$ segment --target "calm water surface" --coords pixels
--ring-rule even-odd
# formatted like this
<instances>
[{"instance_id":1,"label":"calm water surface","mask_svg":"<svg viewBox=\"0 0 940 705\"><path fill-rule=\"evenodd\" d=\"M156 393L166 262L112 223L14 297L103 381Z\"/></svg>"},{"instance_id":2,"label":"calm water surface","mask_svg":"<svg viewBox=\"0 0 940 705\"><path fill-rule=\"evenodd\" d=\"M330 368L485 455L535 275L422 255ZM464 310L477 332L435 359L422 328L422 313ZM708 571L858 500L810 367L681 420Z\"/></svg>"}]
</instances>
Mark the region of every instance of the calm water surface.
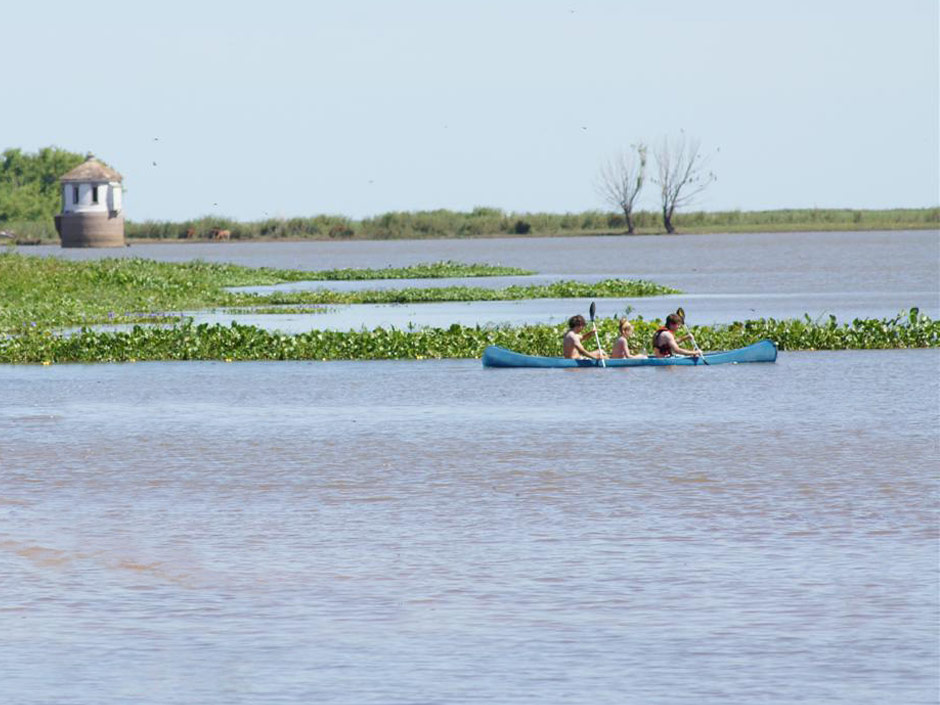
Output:
<instances>
[{"instance_id":1,"label":"calm water surface","mask_svg":"<svg viewBox=\"0 0 940 705\"><path fill-rule=\"evenodd\" d=\"M630 307L632 314L657 319L681 305L695 324L725 323L759 317L787 318L836 316L840 320L892 317L915 306L934 318L940 317L940 230L899 232L849 232L673 236L599 237L532 239L516 238L457 240L263 243L178 243L144 244L122 249L63 249L56 247L21 248L22 252L78 259L120 256L140 256L176 262L197 258L256 266L310 269L398 266L441 259L508 264L538 271L537 276L433 280L385 280L362 282L289 283L275 287L250 287L253 291L290 290L319 287L346 289L461 285L484 286L542 283L564 279L590 281L618 277L647 279L683 290L681 296L600 300L598 311L604 317L621 315ZM340 330L387 327L511 324L560 322L577 312L585 312L590 301L570 299L379 306L337 306L325 314L250 315L213 312L197 313L196 321L228 324L231 320L292 333L318 328Z\"/></svg>"},{"instance_id":2,"label":"calm water surface","mask_svg":"<svg viewBox=\"0 0 940 705\"><path fill-rule=\"evenodd\" d=\"M158 363L115 365L0 366L0 691L9 703L677 703L936 703L938 683L938 449L940 351L782 353L777 364L619 370L483 370L478 361L339 363Z\"/></svg>"},{"instance_id":3,"label":"calm water surface","mask_svg":"<svg viewBox=\"0 0 940 705\"><path fill-rule=\"evenodd\" d=\"M186 312L195 322L228 325L233 321L266 329L297 333L318 329L351 330L395 327L402 329L410 326L447 328L454 323L465 325L521 325L537 323L561 323L577 312L587 316L591 299L531 299L533 300L330 306L318 313L270 313L258 314L220 310ZM892 318L914 306L933 318L940 318L940 303L934 304L935 295L929 292L906 292L902 293L708 295L683 294L657 297L596 299L597 315L601 318L642 316L647 319L661 318L681 306L686 310L690 324L722 324L757 318L802 318L807 314L814 320L826 320L833 314L842 323L857 318Z\"/></svg>"},{"instance_id":4,"label":"calm water surface","mask_svg":"<svg viewBox=\"0 0 940 705\"><path fill-rule=\"evenodd\" d=\"M385 267L448 259L469 262L488 262L521 267L557 278L585 275L650 279L695 294L842 292L937 292L940 279L940 230L920 231L678 235L668 236L473 239L463 240L258 242L137 244L123 249L65 249L49 246L19 248L21 252L75 259L135 256L170 261L206 260L256 266L314 270L348 267Z\"/></svg>"}]
</instances>

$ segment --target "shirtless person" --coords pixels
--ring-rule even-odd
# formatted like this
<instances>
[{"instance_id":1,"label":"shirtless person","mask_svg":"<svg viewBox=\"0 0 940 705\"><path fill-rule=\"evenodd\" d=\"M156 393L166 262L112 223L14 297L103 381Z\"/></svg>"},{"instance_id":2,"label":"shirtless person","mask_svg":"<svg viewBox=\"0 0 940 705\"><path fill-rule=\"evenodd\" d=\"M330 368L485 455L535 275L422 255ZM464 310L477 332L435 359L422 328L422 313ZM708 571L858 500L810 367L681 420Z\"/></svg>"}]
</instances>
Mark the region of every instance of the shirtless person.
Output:
<instances>
[{"instance_id":1,"label":"shirtless person","mask_svg":"<svg viewBox=\"0 0 940 705\"><path fill-rule=\"evenodd\" d=\"M657 329L653 337L653 342L654 356L658 358L669 357L675 355L694 356L700 356L701 352L680 347L675 336L681 324L681 320L677 314L669 314L666 319L666 324ZM681 341L687 340L690 336L684 336Z\"/></svg>"},{"instance_id":2,"label":"shirtless person","mask_svg":"<svg viewBox=\"0 0 940 705\"><path fill-rule=\"evenodd\" d=\"M607 358L606 354L602 350L594 351L588 351L583 345L581 341L581 333L586 324L583 316L579 315L575 315L568 320L569 330L565 335L563 339L563 353L565 358L574 359L586 358L599 359L602 357Z\"/></svg>"},{"instance_id":3,"label":"shirtless person","mask_svg":"<svg viewBox=\"0 0 940 705\"><path fill-rule=\"evenodd\" d=\"M630 358L635 359L648 357L643 353L631 353L628 343L628 339L633 335L634 331L632 324L626 319L622 318L619 322L619 329L620 335L614 343L610 356L612 358Z\"/></svg>"}]
</instances>

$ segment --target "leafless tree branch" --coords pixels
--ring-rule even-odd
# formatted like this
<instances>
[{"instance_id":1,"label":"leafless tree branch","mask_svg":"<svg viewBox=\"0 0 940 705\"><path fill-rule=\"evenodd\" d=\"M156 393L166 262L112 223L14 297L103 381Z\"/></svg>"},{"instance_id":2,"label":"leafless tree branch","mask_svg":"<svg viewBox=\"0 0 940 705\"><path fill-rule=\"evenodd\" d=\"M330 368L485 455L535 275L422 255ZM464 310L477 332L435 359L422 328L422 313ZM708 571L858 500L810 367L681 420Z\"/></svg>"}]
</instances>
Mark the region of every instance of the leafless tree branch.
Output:
<instances>
[{"instance_id":1,"label":"leafless tree branch","mask_svg":"<svg viewBox=\"0 0 940 705\"><path fill-rule=\"evenodd\" d=\"M647 159L647 146L641 143L631 146L629 151L620 152L600 168L595 185L598 195L610 205L623 211L629 234L633 234L635 229L632 217L635 202L645 182Z\"/></svg>"},{"instance_id":2,"label":"leafless tree branch","mask_svg":"<svg viewBox=\"0 0 940 705\"><path fill-rule=\"evenodd\" d=\"M673 144L667 137L655 148L654 154L657 164L657 178L653 180L660 186L661 203L664 226L668 233L674 233L675 229L672 220L676 210L690 205L717 177L707 169L709 159L700 154L700 144L698 140L688 141L683 131Z\"/></svg>"}]
</instances>

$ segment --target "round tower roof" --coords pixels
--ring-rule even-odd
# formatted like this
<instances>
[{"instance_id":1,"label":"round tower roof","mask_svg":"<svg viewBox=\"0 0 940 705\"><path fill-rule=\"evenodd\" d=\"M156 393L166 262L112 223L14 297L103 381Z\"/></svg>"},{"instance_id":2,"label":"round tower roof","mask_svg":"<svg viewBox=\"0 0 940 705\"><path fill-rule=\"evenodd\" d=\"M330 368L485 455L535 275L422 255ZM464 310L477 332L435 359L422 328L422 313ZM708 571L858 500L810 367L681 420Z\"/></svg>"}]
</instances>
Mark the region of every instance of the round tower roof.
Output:
<instances>
[{"instance_id":1,"label":"round tower roof","mask_svg":"<svg viewBox=\"0 0 940 705\"><path fill-rule=\"evenodd\" d=\"M89 153L84 162L60 177L60 182L75 182L101 181L105 182L122 181L122 177L119 173L95 159L93 154Z\"/></svg>"}]
</instances>

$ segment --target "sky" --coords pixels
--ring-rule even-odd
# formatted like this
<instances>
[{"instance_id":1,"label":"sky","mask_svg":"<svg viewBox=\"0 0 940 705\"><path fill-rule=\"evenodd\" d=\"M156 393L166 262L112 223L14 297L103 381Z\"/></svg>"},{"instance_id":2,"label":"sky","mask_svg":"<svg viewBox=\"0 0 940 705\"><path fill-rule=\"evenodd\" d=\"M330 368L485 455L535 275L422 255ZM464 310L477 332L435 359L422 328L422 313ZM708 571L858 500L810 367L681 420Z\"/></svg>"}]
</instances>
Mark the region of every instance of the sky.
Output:
<instances>
[{"instance_id":1,"label":"sky","mask_svg":"<svg viewBox=\"0 0 940 705\"><path fill-rule=\"evenodd\" d=\"M610 157L637 141L654 145L682 134L699 141L717 179L692 206L697 210L835 207L858 208L926 207L940 204L940 3L934 0L791 0L784 2L741 0L508 0L182 1L77 3L47 0L5 4L0 15L4 76L0 89L0 147L32 151L51 145L100 157L124 174L126 215L133 220L175 220L220 214L244 220L334 213L359 218L392 211L488 206L515 212L610 210L595 188L599 167ZM637 207L656 210L659 193L648 183Z\"/></svg>"}]
</instances>

